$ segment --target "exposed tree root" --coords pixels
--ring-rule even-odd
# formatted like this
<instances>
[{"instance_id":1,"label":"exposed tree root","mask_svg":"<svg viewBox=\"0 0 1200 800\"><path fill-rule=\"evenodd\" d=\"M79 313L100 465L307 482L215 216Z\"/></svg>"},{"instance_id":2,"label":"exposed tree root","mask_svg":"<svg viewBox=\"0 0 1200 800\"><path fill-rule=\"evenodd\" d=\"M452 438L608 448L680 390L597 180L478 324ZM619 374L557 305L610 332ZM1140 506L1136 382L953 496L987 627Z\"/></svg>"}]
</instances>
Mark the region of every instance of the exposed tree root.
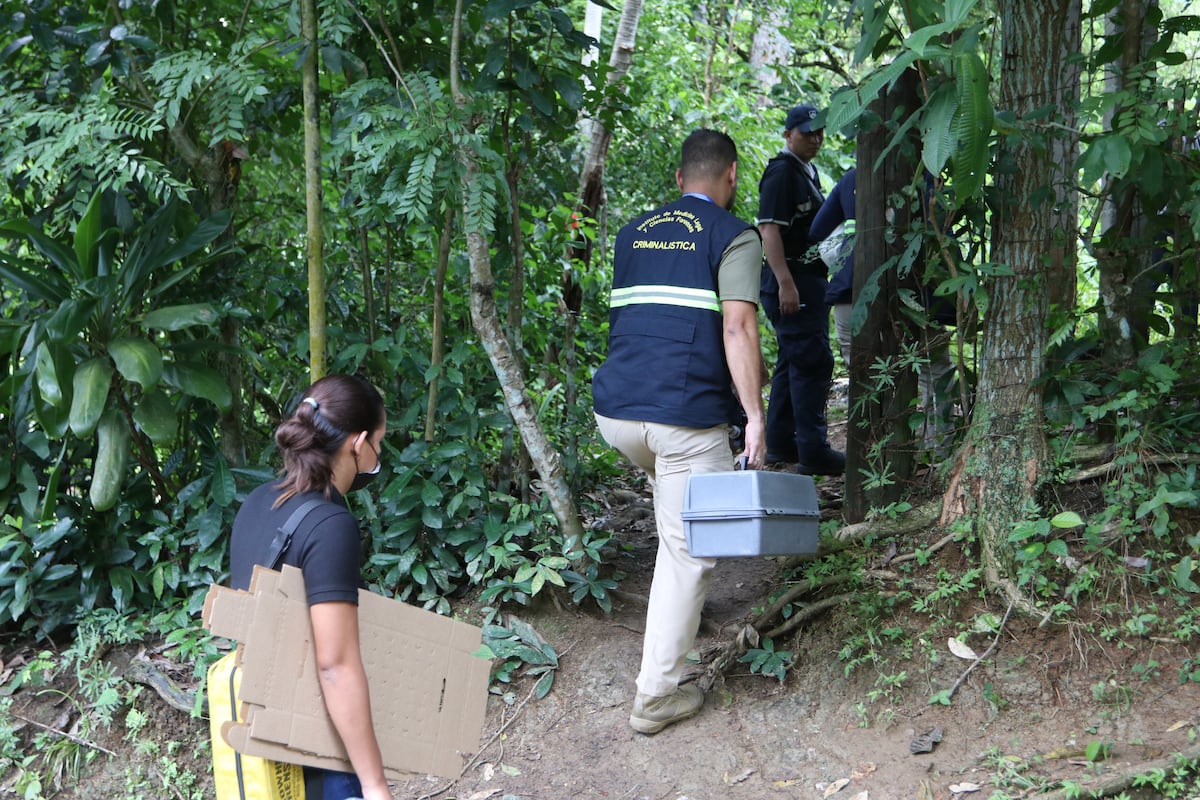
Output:
<instances>
[{"instance_id":1,"label":"exposed tree root","mask_svg":"<svg viewBox=\"0 0 1200 800\"><path fill-rule=\"evenodd\" d=\"M707 693L720 677L749 649L757 646L762 638L776 638L790 633L830 610L851 600L856 596L855 590L812 600L784 620L779 619L785 609L807 597L813 597L863 578L886 583L899 580L900 575L883 567L917 559L916 552L894 555L894 548L876 568L853 574L849 573L796 582L749 622L740 628L729 642L708 649L703 655L706 659L711 655L708 665L696 682ZM896 519L870 521L844 527L837 536L841 547L870 535L894 537L925 530L934 525L940 511L939 502L932 502ZM923 556L938 551L957 538L952 532L922 551ZM783 559L779 568L784 572L801 564L807 557ZM882 596L893 596L893 591L876 592Z\"/></svg>"},{"instance_id":2,"label":"exposed tree root","mask_svg":"<svg viewBox=\"0 0 1200 800\"><path fill-rule=\"evenodd\" d=\"M1036 795L1037 800L1076 800L1080 798L1101 798L1113 796L1134 787L1135 782L1140 776L1147 775L1156 771L1169 771L1182 763L1200 761L1200 743L1196 743L1179 752L1135 767L1124 773L1105 777L1090 786L1075 786L1054 791L1049 793Z\"/></svg>"},{"instance_id":3,"label":"exposed tree root","mask_svg":"<svg viewBox=\"0 0 1200 800\"><path fill-rule=\"evenodd\" d=\"M1070 474L1063 479L1064 483L1071 484L1080 483L1099 478L1105 477L1120 470L1128 468L1130 464L1123 462L1109 461L1102 464L1079 469ZM1200 463L1200 455L1179 453L1165 453L1163 454L1147 454L1139 459L1140 464L1150 466L1191 464Z\"/></svg>"},{"instance_id":4,"label":"exposed tree root","mask_svg":"<svg viewBox=\"0 0 1200 800\"><path fill-rule=\"evenodd\" d=\"M894 519L873 519L845 526L838 531L837 539L842 542L852 542L861 540L869 535L886 536L900 536L929 529L935 525L941 513L941 499L931 501L908 512L902 516Z\"/></svg>"}]
</instances>

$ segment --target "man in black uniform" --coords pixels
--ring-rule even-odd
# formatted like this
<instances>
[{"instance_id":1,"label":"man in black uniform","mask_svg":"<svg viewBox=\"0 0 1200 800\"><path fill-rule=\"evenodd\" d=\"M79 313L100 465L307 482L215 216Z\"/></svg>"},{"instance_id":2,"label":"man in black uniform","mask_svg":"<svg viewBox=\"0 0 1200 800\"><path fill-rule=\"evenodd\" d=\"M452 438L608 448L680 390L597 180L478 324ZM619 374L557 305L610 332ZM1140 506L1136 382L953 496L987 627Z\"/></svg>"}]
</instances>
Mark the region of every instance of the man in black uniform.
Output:
<instances>
[{"instance_id":1,"label":"man in black uniform","mask_svg":"<svg viewBox=\"0 0 1200 800\"><path fill-rule=\"evenodd\" d=\"M834 362L829 340L828 307L825 302L827 268L809 237L809 227L823 200L819 176L811 162L823 144L823 128L813 126L819 111L812 105L802 104L792 108L785 119L784 151L770 160L759 183L760 201L757 223L762 236L764 255L760 288L762 305L778 336L778 358L772 377L766 424L768 463L796 461L800 474L842 474L846 457L828 443L825 410Z\"/></svg>"}]
</instances>

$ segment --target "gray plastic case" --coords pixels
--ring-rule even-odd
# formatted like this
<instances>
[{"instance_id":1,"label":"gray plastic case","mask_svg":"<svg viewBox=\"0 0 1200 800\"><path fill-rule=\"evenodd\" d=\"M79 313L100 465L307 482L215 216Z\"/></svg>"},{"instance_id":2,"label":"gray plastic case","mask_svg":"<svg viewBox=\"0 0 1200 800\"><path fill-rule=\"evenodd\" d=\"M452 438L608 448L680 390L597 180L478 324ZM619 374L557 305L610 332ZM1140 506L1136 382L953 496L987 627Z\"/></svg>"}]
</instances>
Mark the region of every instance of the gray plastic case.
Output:
<instances>
[{"instance_id":1,"label":"gray plastic case","mask_svg":"<svg viewBox=\"0 0 1200 800\"><path fill-rule=\"evenodd\" d=\"M815 555L818 549L820 513L812 477L789 473L749 470L713 473L693 474L688 478L682 515L689 552L693 557L735 557L781 555Z\"/></svg>"}]
</instances>

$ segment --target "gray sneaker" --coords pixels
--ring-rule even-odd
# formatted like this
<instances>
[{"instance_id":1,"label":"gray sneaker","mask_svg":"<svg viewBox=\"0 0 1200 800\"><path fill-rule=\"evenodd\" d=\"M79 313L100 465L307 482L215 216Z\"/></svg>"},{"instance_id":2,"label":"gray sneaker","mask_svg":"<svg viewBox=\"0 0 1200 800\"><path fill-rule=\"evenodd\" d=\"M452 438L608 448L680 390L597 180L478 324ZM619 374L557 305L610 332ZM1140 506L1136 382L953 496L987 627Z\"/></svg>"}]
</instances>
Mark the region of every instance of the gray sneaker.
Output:
<instances>
[{"instance_id":1,"label":"gray sneaker","mask_svg":"<svg viewBox=\"0 0 1200 800\"><path fill-rule=\"evenodd\" d=\"M663 697L649 696L638 691L629 723L634 730L644 734L655 734L671 724L690 718L700 711L704 702L704 695L700 688L692 683L678 687L673 694Z\"/></svg>"}]
</instances>

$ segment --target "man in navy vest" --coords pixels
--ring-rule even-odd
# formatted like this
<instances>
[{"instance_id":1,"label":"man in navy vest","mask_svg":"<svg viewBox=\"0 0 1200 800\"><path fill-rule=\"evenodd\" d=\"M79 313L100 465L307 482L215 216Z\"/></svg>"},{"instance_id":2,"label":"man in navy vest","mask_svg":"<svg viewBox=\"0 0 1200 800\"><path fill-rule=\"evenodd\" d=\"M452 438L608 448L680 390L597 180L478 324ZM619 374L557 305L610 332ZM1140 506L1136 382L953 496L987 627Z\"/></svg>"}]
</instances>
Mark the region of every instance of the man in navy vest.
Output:
<instances>
[{"instance_id":1,"label":"man in navy vest","mask_svg":"<svg viewBox=\"0 0 1200 800\"><path fill-rule=\"evenodd\" d=\"M811 224L824 199L818 174L811 162L823 143L824 129L817 126L818 110L804 103L791 109L785 120L785 149L769 161L760 182L758 224L762 237L765 259L762 269L761 301L778 337L778 358L772 377L767 411L766 438L769 463L796 461L798 473L840 475L845 469L844 453L832 449L828 441L825 409L834 363L829 341L829 312L825 300L827 269L809 235Z\"/></svg>"},{"instance_id":2,"label":"man in navy vest","mask_svg":"<svg viewBox=\"0 0 1200 800\"><path fill-rule=\"evenodd\" d=\"M602 436L646 473L652 485L659 544L648 606L642 660L630 723L637 732L653 734L700 711L704 697L697 685L680 683L685 659L694 642L714 560L689 556L682 517L688 475L731 470L735 463L729 442L729 424L740 416L738 400L746 416L744 457L749 467L763 466L766 453L761 388L763 367L757 325L758 272L762 250L756 229L729 212L736 194L737 152L731 137L712 130L696 130L685 140L676 180L683 197L627 223L616 238L607 361L595 372L593 391L596 420Z\"/></svg>"}]
</instances>

